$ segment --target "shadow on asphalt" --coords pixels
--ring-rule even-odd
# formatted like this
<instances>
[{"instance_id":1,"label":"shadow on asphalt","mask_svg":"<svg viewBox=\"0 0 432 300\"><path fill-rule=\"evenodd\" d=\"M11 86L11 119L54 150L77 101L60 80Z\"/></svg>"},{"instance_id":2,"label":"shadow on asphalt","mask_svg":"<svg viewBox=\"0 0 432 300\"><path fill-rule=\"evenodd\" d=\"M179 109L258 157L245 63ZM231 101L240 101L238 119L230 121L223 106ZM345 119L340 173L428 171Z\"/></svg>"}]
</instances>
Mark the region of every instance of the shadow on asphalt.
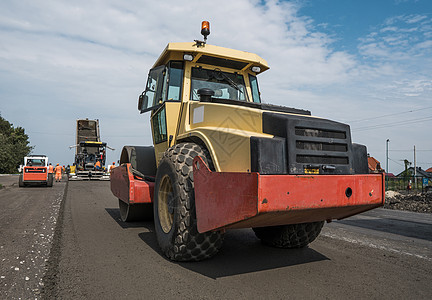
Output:
<instances>
[{"instance_id":1,"label":"shadow on asphalt","mask_svg":"<svg viewBox=\"0 0 432 300\"><path fill-rule=\"evenodd\" d=\"M329 260L329 258L314 250L308 247L300 249L285 249L275 248L263 245L255 235L251 229L239 229L237 230L230 230L226 232L223 246L219 253L211 259L199 262L185 263L178 263L180 266L213 279L224 277L280 268L310 263L325 260Z\"/></svg>"},{"instance_id":2,"label":"shadow on asphalt","mask_svg":"<svg viewBox=\"0 0 432 300\"><path fill-rule=\"evenodd\" d=\"M109 215L123 228L135 228L142 227L149 231L138 233L139 238L168 261L189 270L213 279L236 275L280 268L321 261L330 259L315 250L307 247L299 249L284 249L274 248L263 245L255 235L251 229L240 229L227 231L225 235L224 245L218 254L214 257L210 259L198 262L175 263L166 259L160 250L154 231L154 225L153 221L147 222L133 222L127 223L120 220L119 208L105 208Z\"/></svg>"},{"instance_id":3,"label":"shadow on asphalt","mask_svg":"<svg viewBox=\"0 0 432 300\"><path fill-rule=\"evenodd\" d=\"M9 186L12 187L24 190L41 189L51 188L53 187L49 187L45 185L27 185L23 187L19 187L18 184L16 186L14 185Z\"/></svg>"},{"instance_id":4,"label":"shadow on asphalt","mask_svg":"<svg viewBox=\"0 0 432 300\"><path fill-rule=\"evenodd\" d=\"M422 223L413 221L393 219L389 218L382 218L384 219L366 220L342 220L335 222L341 224L379 231L420 239L432 241L432 226L427 223Z\"/></svg>"},{"instance_id":5,"label":"shadow on asphalt","mask_svg":"<svg viewBox=\"0 0 432 300\"><path fill-rule=\"evenodd\" d=\"M118 225L125 229L126 228L136 228L143 227L148 228L149 225L153 226L153 221L149 221L129 222L123 222L120 217L120 213L119 208L105 208L106 212L118 223Z\"/></svg>"}]
</instances>

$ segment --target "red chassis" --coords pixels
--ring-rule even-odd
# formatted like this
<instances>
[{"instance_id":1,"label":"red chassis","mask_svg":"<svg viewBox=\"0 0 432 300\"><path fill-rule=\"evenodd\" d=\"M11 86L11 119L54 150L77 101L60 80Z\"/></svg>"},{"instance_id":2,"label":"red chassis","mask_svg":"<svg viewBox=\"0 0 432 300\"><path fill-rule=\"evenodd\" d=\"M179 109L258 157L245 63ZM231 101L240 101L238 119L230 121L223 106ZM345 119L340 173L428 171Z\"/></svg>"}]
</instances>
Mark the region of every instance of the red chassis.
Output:
<instances>
[{"instance_id":1,"label":"red chassis","mask_svg":"<svg viewBox=\"0 0 432 300\"><path fill-rule=\"evenodd\" d=\"M384 174L343 175L262 175L258 173L211 172L199 156L194 161L194 179L196 212L199 232L222 229L260 227L341 219L384 205ZM154 183L133 175L130 164L125 164L114 169L111 174L111 190L116 197L129 204L153 202Z\"/></svg>"}]
</instances>

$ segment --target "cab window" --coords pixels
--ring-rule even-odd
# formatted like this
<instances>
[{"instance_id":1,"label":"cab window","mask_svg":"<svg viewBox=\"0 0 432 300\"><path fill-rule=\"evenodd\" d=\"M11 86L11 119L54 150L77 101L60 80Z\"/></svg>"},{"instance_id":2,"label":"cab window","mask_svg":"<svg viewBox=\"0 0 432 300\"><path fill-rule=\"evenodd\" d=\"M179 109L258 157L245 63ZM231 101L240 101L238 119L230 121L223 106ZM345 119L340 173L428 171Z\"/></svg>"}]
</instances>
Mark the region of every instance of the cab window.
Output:
<instances>
[{"instance_id":1,"label":"cab window","mask_svg":"<svg viewBox=\"0 0 432 300\"><path fill-rule=\"evenodd\" d=\"M166 120L166 116L165 107L162 107L152 118L153 132L155 133L153 134L154 140L154 144L158 144L162 142L167 141L167 133Z\"/></svg>"},{"instance_id":2,"label":"cab window","mask_svg":"<svg viewBox=\"0 0 432 300\"><path fill-rule=\"evenodd\" d=\"M167 100L172 100L179 101L181 100L181 96L183 80L183 62L179 62L173 61L174 62L170 62L168 70L168 91Z\"/></svg>"},{"instance_id":3,"label":"cab window","mask_svg":"<svg viewBox=\"0 0 432 300\"><path fill-rule=\"evenodd\" d=\"M199 67L193 67L191 75L191 100L199 100L198 90L202 88L208 88L214 91L214 95L213 98L217 98L235 100L240 100L244 101L248 99L244 81L242 74L224 72L217 68L212 70Z\"/></svg>"},{"instance_id":4,"label":"cab window","mask_svg":"<svg viewBox=\"0 0 432 300\"><path fill-rule=\"evenodd\" d=\"M160 66L150 70L145 91L142 96L143 98L140 104L139 109L143 112L156 109L166 100L175 101L180 101L181 97L183 78L183 63L174 61L165 66Z\"/></svg>"},{"instance_id":5,"label":"cab window","mask_svg":"<svg viewBox=\"0 0 432 300\"><path fill-rule=\"evenodd\" d=\"M144 96L145 99L143 105L141 108L142 111L146 111L156 106L162 102L163 97L162 92L164 85L165 66L160 66L151 70L150 70L147 82L147 84Z\"/></svg>"},{"instance_id":6,"label":"cab window","mask_svg":"<svg viewBox=\"0 0 432 300\"><path fill-rule=\"evenodd\" d=\"M258 85L257 77L252 75L249 75L251 90L252 92L253 102L260 103L261 103L260 94L259 90Z\"/></svg>"}]
</instances>

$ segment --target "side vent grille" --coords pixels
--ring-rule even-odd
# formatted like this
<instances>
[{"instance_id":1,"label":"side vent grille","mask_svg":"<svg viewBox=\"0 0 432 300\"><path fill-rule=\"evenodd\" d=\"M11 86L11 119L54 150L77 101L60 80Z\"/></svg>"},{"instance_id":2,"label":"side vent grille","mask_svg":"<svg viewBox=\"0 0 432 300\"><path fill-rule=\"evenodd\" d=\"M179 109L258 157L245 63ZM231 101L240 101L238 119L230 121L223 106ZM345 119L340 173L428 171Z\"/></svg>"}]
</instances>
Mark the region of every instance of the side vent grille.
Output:
<instances>
[{"instance_id":1,"label":"side vent grille","mask_svg":"<svg viewBox=\"0 0 432 300\"><path fill-rule=\"evenodd\" d=\"M296 127L295 129L295 133L297 136L314 137L332 138L339 139L346 139L346 133L344 132L339 131L335 131L319 129Z\"/></svg>"},{"instance_id":2,"label":"side vent grille","mask_svg":"<svg viewBox=\"0 0 432 300\"><path fill-rule=\"evenodd\" d=\"M343 131L338 131L332 130L301 127L295 127L296 143L297 154L296 157L296 162L304 164L326 164L349 165L347 138L347 133Z\"/></svg>"},{"instance_id":3,"label":"side vent grille","mask_svg":"<svg viewBox=\"0 0 432 300\"><path fill-rule=\"evenodd\" d=\"M296 141L296 148L298 149L305 150L324 151L328 151L347 152L348 148L346 144L334 144L322 142L312 142L300 141Z\"/></svg>"}]
</instances>

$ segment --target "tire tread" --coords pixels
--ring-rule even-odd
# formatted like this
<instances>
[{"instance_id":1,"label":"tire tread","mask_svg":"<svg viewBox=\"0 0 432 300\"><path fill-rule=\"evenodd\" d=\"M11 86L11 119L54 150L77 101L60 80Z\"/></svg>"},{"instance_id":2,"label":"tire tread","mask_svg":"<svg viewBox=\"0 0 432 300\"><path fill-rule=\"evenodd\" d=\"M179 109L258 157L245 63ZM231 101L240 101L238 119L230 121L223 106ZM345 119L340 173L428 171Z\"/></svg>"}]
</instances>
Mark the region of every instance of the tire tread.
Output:
<instances>
[{"instance_id":1,"label":"tire tread","mask_svg":"<svg viewBox=\"0 0 432 300\"><path fill-rule=\"evenodd\" d=\"M192 143L180 143L168 149L164 154L161 161L166 160L175 167L179 185L179 193L178 224L174 224L175 228L172 247L165 249L164 253L169 259L177 261L197 261L209 258L215 255L221 248L224 235L220 232L213 232L199 233L197 229L197 221L195 207L195 201L193 175L193 158L198 155L202 157L205 162L208 162L209 155L199 145Z\"/></svg>"},{"instance_id":2,"label":"tire tread","mask_svg":"<svg viewBox=\"0 0 432 300\"><path fill-rule=\"evenodd\" d=\"M264 227L254 228L253 229L256 235L263 243L274 247L283 248L299 248L304 247L315 240L318 236L325 222L321 221L319 222L314 222L306 223Z\"/></svg>"}]
</instances>

